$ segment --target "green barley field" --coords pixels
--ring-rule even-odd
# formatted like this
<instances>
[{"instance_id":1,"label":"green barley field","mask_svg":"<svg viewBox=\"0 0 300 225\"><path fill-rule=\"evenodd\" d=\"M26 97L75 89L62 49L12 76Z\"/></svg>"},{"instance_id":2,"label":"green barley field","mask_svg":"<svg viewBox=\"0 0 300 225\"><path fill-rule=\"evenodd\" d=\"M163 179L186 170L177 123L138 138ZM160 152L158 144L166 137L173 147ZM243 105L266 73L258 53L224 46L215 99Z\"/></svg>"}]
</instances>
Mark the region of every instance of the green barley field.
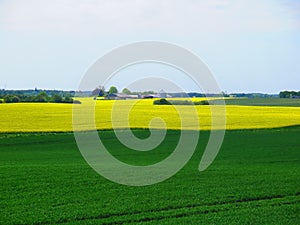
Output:
<instances>
[{"instance_id":1,"label":"green barley field","mask_svg":"<svg viewBox=\"0 0 300 225\"><path fill-rule=\"evenodd\" d=\"M201 131L199 144L192 158L182 170L174 176L164 182L150 186L140 187L132 187L116 184L103 178L90 168L81 156L72 133L0 133L0 174L1 178L0 193L0 224L127 224L300 224L300 146L299 142L300 126L286 128L247 130L232 130L226 132L224 143L216 159L208 169L200 173L197 169L209 135L209 131ZM100 131L99 135L114 156L123 161L135 165L146 165L162 160L172 151L178 140L181 131L169 131L164 141L158 148L148 152L134 152L123 147L117 140L112 131ZM149 136L149 130L134 130L135 134L141 138Z\"/></svg>"}]
</instances>

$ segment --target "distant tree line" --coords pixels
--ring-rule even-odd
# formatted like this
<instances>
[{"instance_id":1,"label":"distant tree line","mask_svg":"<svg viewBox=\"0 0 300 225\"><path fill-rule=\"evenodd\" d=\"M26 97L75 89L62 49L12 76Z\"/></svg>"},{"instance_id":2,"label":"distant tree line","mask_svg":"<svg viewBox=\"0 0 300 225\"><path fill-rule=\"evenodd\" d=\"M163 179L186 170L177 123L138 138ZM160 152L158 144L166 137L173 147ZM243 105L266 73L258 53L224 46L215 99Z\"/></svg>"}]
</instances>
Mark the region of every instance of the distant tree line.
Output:
<instances>
[{"instance_id":1,"label":"distant tree line","mask_svg":"<svg viewBox=\"0 0 300 225\"><path fill-rule=\"evenodd\" d=\"M74 100L72 94L68 92L57 92L59 91L54 92L50 92L50 96L47 92L43 91L37 93L37 94L25 92L19 91L0 91L0 103L7 103L28 102L43 102L64 103L75 103L80 104L81 102L77 100Z\"/></svg>"},{"instance_id":2,"label":"distant tree line","mask_svg":"<svg viewBox=\"0 0 300 225\"><path fill-rule=\"evenodd\" d=\"M99 86L93 90L91 94L92 96L96 96L103 97L107 96L111 94L115 94L119 93L117 87L113 86L111 86L107 92L104 87L105 86ZM124 88L121 92L122 94L131 95L139 95L155 94L155 92L153 91L134 92L131 92L128 88Z\"/></svg>"},{"instance_id":3,"label":"distant tree line","mask_svg":"<svg viewBox=\"0 0 300 225\"><path fill-rule=\"evenodd\" d=\"M279 95L280 98L300 98L300 91L296 92L297 91L281 91Z\"/></svg>"},{"instance_id":4,"label":"distant tree line","mask_svg":"<svg viewBox=\"0 0 300 225\"><path fill-rule=\"evenodd\" d=\"M168 93L169 96L178 98L183 97L187 98L188 97L228 97L230 96L224 93L216 94L206 94L194 92L184 93L186 92L179 92L177 93ZM119 93L118 89L114 86L111 86L107 92L104 87L105 86L99 86L93 90L91 94L91 95L97 97L95 96L103 97L113 94ZM121 92L122 94L131 95L153 95L157 94L157 93L151 90L145 91L131 91L127 88L124 88Z\"/></svg>"},{"instance_id":5,"label":"distant tree line","mask_svg":"<svg viewBox=\"0 0 300 225\"><path fill-rule=\"evenodd\" d=\"M229 95L229 96L243 98L277 98L280 96L277 94L273 94L257 93L232 93L230 94Z\"/></svg>"},{"instance_id":6,"label":"distant tree line","mask_svg":"<svg viewBox=\"0 0 300 225\"><path fill-rule=\"evenodd\" d=\"M75 96L75 91L71 91L55 90L46 90L38 89L20 90L10 90L0 89L0 96L9 95L7 94L16 95L31 95L33 96L39 94L40 92L44 92L48 95L51 96L55 94L58 94L62 96L68 95L69 96Z\"/></svg>"}]
</instances>

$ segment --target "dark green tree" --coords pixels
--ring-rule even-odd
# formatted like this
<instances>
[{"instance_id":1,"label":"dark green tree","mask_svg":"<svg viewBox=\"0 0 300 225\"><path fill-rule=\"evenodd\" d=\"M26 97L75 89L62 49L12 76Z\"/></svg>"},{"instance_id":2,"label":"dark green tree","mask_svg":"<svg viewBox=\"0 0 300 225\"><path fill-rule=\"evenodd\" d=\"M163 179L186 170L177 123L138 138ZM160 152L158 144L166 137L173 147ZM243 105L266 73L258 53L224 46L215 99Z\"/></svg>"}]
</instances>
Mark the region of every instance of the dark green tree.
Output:
<instances>
[{"instance_id":1,"label":"dark green tree","mask_svg":"<svg viewBox=\"0 0 300 225\"><path fill-rule=\"evenodd\" d=\"M17 96L13 96L12 99L12 103L15 103L20 102L20 98Z\"/></svg>"},{"instance_id":2,"label":"dark green tree","mask_svg":"<svg viewBox=\"0 0 300 225\"><path fill-rule=\"evenodd\" d=\"M51 98L52 101L58 103L62 102L63 99L61 98L63 97L57 94L54 94Z\"/></svg>"},{"instance_id":3,"label":"dark green tree","mask_svg":"<svg viewBox=\"0 0 300 225\"><path fill-rule=\"evenodd\" d=\"M282 98L287 98L300 97L300 91L296 92L298 91L282 91L279 93L279 97Z\"/></svg>"},{"instance_id":4,"label":"dark green tree","mask_svg":"<svg viewBox=\"0 0 300 225\"><path fill-rule=\"evenodd\" d=\"M20 98L18 96L14 95L7 95L5 96L4 97L4 101L7 103L15 103L20 102Z\"/></svg>"},{"instance_id":5,"label":"dark green tree","mask_svg":"<svg viewBox=\"0 0 300 225\"><path fill-rule=\"evenodd\" d=\"M118 91L116 87L115 86L111 86L109 90L109 94L113 94L118 93Z\"/></svg>"},{"instance_id":6,"label":"dark green tree","mask_svg":"<svg viewBox=\"0 0 300 225\"><path fill-rule=\"evenodd\" d=\"M5 103L10 103L11 101L12 96L11 95L7 95L3 97Z\"/></svg>"},{"instance_id":7,"label":"dark green tree","mask_svg":"<svg viewBox=\"0 0 300 225\"><path fill-rule=\"evenodd\" d=\"M127 95L131 94L131 91L129 89L125 88L122 90L123 95L124 94L128 94Z\"/></svg>"},{"instance_id":8,"label":"dark green tree","mask_svg":"<svg viewBox=\"0 0 300 225\"><path fill-rule=\"evenodd\" d=\"M48 102L49 101L49 97L46 92L41 92L35 97L35 101L38 102Z\"/></svg>"}]
</instances>

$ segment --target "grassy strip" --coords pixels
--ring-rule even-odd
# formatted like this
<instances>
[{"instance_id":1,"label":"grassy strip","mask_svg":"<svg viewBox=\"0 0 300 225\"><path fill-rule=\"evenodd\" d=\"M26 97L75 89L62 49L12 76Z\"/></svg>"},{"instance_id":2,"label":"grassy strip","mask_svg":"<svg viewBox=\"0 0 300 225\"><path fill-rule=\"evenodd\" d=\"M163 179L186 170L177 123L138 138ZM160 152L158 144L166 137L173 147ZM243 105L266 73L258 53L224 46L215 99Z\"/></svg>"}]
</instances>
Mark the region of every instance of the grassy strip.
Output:
<instances>
[{"instance_id":1,"label":"grassy strip","mask_svg":"<svg viewBox=\"0 0 300 225\"><path fill-rule=\"evenodd\" d=\"M279 98L254 98L250 99L244 98L237 99L239 98L235 99L225 99L225 104L228 105L236 105L255 106L283 106L296 107L300 107L300 99ZM214 104L218 102L215 100L209 100L210 105L211 104Z\"/></svg>"}]
</instances>

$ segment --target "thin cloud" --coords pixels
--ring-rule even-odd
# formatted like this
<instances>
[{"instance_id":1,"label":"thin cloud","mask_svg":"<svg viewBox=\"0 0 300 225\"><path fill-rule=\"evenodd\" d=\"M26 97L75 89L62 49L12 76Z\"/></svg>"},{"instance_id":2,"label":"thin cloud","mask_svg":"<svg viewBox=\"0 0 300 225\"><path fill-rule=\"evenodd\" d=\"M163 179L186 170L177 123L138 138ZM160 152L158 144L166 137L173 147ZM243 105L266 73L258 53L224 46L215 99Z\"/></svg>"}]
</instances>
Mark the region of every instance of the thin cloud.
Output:
<instances>
[{"instance_id":1,"label":"thin cloud","mask_svg":"<svg viewBox=\"0 0 300 225\"><path fill-rule=\"evenodd\" d=\"M90 33L107 34L133 33L144 32L160 32L172 34L179 34L183 32L188 35L193 34L201 34L209 32L249 32L295 30L299 30L298 9L291 8L287 1L272 0L264 1L244 0L246 1L228 0L219 0L201 1L191 0L187 1L177 0L162 0L142 1L126 0L128 1L106 0L90 0L86 1L82 0L30 0L26 1L18 0L5 0L0 5L0 21L3 28L20 31L79 33L86 32Z\"/></svg>"}]
</instances>

